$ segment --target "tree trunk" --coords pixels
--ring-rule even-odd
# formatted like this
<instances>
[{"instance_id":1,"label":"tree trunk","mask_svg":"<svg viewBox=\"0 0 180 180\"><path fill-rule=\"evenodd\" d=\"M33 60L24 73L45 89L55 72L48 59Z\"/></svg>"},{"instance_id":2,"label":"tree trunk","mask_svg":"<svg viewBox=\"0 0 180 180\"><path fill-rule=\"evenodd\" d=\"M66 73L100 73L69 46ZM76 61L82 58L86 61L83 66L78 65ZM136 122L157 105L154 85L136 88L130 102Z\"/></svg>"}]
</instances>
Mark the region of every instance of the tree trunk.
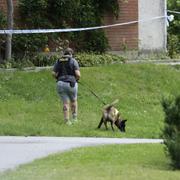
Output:
<instances>
[{"instance_id":1,"label":"tree trunk","mask_svg":"<svg viewBox=\"0 0 180 180\"><path fill-rule=\"evenodd\" d=\"M7 29L9 30L12 30L13 28L13 0L7 0L7 27L8 25ZM5 55L5 59L11 59L12 49L12 35L10 32L8 35L7 33L6 42L6 46Z\"/></svg>"}]
</instances>

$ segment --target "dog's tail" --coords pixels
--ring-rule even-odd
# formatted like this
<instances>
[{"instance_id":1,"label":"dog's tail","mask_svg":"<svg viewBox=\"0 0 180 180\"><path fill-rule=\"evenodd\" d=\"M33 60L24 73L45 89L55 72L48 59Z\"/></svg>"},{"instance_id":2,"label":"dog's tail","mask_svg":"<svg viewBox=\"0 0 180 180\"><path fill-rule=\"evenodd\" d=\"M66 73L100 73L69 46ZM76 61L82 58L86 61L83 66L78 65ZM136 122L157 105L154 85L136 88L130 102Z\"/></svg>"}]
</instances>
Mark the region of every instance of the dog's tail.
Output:
<instances>
[{"instance_id":1,"label":"dog's tail","mask_svg":"<svg viewBox=\"0 0 180 180\"><path fill-rule=\"evenodd\" d=\"M119 102L119 99L117 99L110 104L105 105L104 108L105 109L109 108L113 106Z\"/></svg>"}]
</instances>

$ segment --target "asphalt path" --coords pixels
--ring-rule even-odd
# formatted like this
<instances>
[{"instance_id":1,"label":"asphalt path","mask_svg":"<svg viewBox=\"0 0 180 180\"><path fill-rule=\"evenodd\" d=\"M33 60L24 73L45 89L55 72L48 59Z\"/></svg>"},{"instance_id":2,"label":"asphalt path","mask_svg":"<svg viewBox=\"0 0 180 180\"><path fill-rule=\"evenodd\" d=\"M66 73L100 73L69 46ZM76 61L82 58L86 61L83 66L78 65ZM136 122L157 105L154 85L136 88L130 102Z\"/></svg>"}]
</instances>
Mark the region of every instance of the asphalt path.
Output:
<instances>
[{"instance_id":1,"label":"asphalt path","mask_svg":"<svg viewBox=\"0 0 180 180\"><path fill-rule=\"evenodd\" d=\"M111 144L134 144L141 143L139 144L146 143L163 143L163 139L146 139L124 138L95 138L87 137L89 138L83 137L25 137L5 136L1 136L0 139L0 172L1 172L18 167L20 165L32 162L33 160L42 158L47 156L51 154L63 152L69 150L73 148L88 146L104 145Z\"/></svg>"}]
</instances>

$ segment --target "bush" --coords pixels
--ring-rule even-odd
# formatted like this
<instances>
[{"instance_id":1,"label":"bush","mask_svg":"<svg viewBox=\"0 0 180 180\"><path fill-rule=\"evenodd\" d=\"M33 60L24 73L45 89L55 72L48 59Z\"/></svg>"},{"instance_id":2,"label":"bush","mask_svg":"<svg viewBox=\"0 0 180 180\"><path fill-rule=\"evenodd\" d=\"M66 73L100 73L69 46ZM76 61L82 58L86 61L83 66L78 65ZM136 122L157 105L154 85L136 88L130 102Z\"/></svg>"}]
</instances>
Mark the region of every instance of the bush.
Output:
<instances>
[{"instance_id":1,"label":"bush","mask_svg":"<svg viewBox=\"0 0 180 180\"><path fill-rule=\"evenodd\" d=\"M14 68L21 69L27 67L33 67L34 65L30 60L26 58L15 60L12 58L13 59L6 60L2 63L0 64L0 68L9 69Z\"/></svg>"},{"instance_id":2,"label":"bush","mask_svg":"<svg viewBox=\"0 0 180 180\"><path fill-rule=\"evenodd\" d=\"M19 35L14 35L13 38L12 46L13 48L13 56L15 56L17 58L21 58L26 56L30 56L35 52L42 52L42 49L46 46L44 45L48 44L48 39L47 35L41 34L23 34Z\"/></svg>"},{"instance_id":3,"label":"bush","mask_svg":"<svg viewBox=\"0 0 180 180\"><path fill-rule=\"evenodd\" d=\"M5 57L5 42L6 36L4 35L0 35L0 62L1 64L1 60L5 58L4 55ZM0 10L0 29L4 29L5 28L7 23L6 20L5 16Z\"/></svg>"},{"instance_id":4,"label":"bush","mask_svg":"<svg viewBox=\"0 0 180 180\"><path fill-rule=\"evenodd\" d=\"M173 22L171 22L169 27L168 30L168 46L169 56L172 58L178 58L179 55L180 57L180 35L179 31L180 23L180 16L178 14L174 14L175 17ZM180 11L180 5L179 0L169 0L167 1L168 9L176 11Z\"/></svg>"},{"instance_id":5,"label":"bush","mask_svg":"<svg viewBox=\"0 0 180 180\"><path fill-rule=\"evenodd\" d=\"M177 35L169 34L168 37L168 55L172 58L178 58L178 57L180 53L180 46L179 39Z\"/></svg>"},{"instance_id":6,"label":"bush","mask_svg":"<svg viewBox=\"0 0 180 180\"><path fill-rule=\"evenodd\" d=\"M179 96L167 99L165 99L162 101L162 105L165 113L165 126L163 132L164 142L166 146L167 150L172 162L172 166L177 169L180 169L180 94Z\"/></svg>"},{"instance_id":7,"label":"bush","mask_svg":"<svg viewBox=\"0 0 180 180\"><path fill-rule=\"evenodd\" d=\"M50 66L54 65L54 64L57 60L59 57L58 55L54 55L43 53L42 53L35 55L31 60L31 61L34 65L35 66L41 67L46 66Z\"/></svg>"},{"instance_id":8,"label":"bush","mask_svg":"<svg viewBox=\"0 0 180 180\"><path fill-rule=\"evenodd\" d=\"M47 53L38 53L31 56L27 56L21 59L13 59L6 61L2 64L1 63L0 67L5 68L16 68L31 67L36 66L40 67L49 66L53 66L54 64L60 56L59 53L53 53L55 54ZM75 57L81 67L99 66L102 65L125 62L125 60L123 57L111 54L102 54L84 53L78 53Z\"/></svg>"},{"instance_id":9,"label":"bush","mask_svg":"<svg viewBox=\"0 0 180 180\"><path fill-rule=\"evenodd\" d=\"M81 67L85 67L96 66L115 63L120 63L125 62L125 58L123 58L123 57L111 54L101 54L85 53L80 53L76 55L76 59Z\"/></svg>"},{"instance_id":10,"label":"bush","mask_svg":"<svg viewBox=\"0 0 180 180\"><path fill-rule=\"evenodd\" d=\"M19 0L19 6L20 25L24 24L24 28L34 29L55 28L70 28L91 27L103 25L103 18L105 13L107 12L111 13L115 16L117 16L119 9L118 0L55 0ZM72 32L66 33L61 33L60 35L61 39L67 39L71 42L71 46L78 51L95 52L105 52L108 47L108 42L104 30L97 30L95 31ZM48 38L48 43L52 42L58 38L59 34L54 33L51 35L44 34L39 37L35 37L30 35L21 40L18 38L14 38L14 45L16 48L13 52L21 52L22 47L24 51L33 52L37 52L42 46L46 44Z\"/></svg>"}]
</instances>

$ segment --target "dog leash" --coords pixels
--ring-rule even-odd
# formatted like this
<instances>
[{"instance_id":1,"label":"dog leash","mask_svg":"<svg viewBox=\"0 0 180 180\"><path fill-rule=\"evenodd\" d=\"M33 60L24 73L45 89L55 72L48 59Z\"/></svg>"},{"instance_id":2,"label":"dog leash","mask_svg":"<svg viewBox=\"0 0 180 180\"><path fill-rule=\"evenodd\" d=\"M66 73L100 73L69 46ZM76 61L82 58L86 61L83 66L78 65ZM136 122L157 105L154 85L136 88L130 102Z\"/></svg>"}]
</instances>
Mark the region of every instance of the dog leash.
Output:
<instances>
[{"instance_id":1,"label":"dog leash","mask_svg":"<svg viewBox=\"0 0 180 180\"><path fill-rule=\"evenodd\" d=\"M84 83L78 81L78 85L79 84L84 87L90 92L92 93L90 94L93 94L103 105L107 105L106 104L95 92L91 89L89 87L86 83L82 82Z\"/></svg>"}]
</instances>

